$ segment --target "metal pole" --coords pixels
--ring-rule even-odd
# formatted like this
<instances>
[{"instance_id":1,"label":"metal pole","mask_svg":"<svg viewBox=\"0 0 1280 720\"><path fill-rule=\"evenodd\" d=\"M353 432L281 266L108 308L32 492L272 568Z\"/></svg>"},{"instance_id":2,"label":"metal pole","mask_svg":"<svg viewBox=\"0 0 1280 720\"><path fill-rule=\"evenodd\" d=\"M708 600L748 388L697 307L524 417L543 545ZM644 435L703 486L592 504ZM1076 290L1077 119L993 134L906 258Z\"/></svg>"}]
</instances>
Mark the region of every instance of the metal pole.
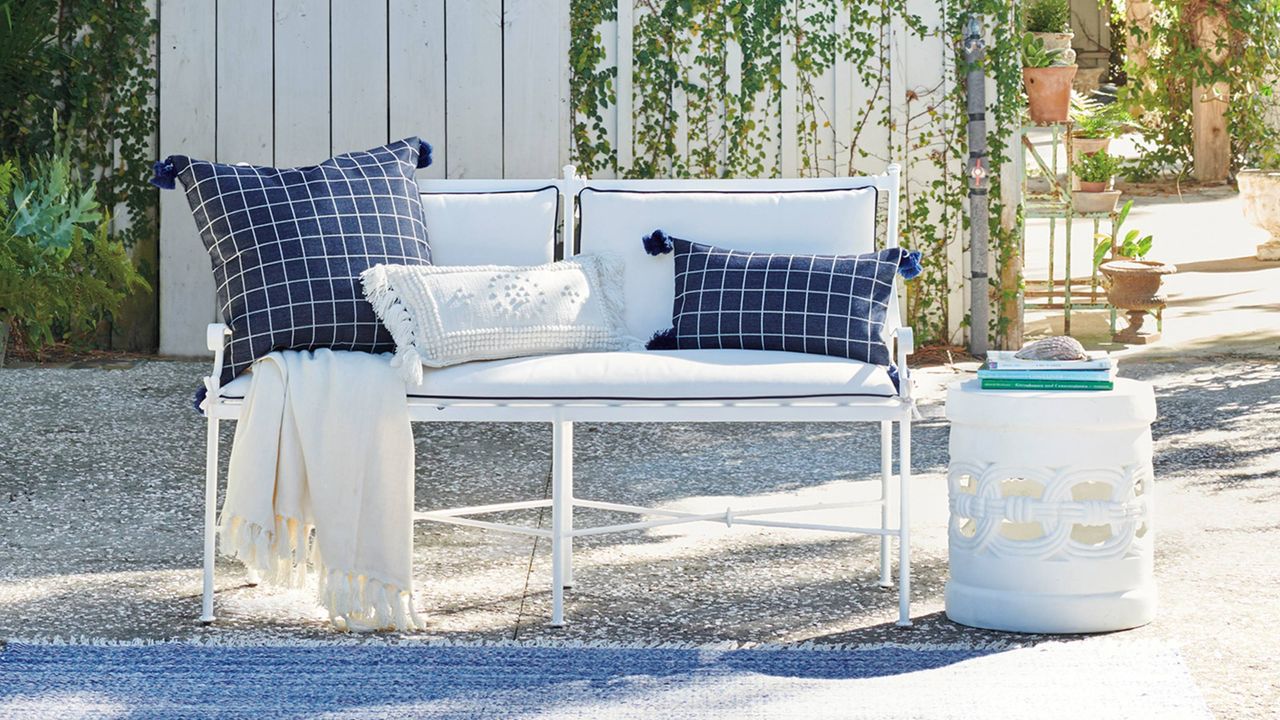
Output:
<instances>
[{"instance_id":1,"label":"metal pole","mask_svg":"<svg viewBox=\"0 0 1280 720\"><path fill-rule=\"evenodd\" d=\"M985 43L982 36L982 26L977 16L970 16L967 22L963 45L965 60L968 69L966 80L969 158L968 165L968 189L970 209L970 325L969 352L983 358L989 348L990 298L988 278L989 235L988 166L986 119L986 79L982 64L985 57Z\"/></svg>"}]
</instances>

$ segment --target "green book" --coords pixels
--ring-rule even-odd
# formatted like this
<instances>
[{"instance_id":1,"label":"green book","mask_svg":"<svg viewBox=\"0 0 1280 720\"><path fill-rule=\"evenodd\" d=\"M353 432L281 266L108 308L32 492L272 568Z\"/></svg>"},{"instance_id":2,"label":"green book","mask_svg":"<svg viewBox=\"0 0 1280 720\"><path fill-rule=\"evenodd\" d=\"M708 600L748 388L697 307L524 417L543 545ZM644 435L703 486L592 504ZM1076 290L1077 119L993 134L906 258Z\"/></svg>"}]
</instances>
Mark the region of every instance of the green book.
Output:
<instances>
[{"instance_id":1,"label":"green book","mask_svg":"<svg viewBox=\"0 0 1280 720\"><path fill-rule=\"evenodd\" d=\"M1110 381L1082 381L1019 379L981 379L981 389L998 389L1055 390L1112 390L1115 384Z\"/></svg>"}]
</instances>

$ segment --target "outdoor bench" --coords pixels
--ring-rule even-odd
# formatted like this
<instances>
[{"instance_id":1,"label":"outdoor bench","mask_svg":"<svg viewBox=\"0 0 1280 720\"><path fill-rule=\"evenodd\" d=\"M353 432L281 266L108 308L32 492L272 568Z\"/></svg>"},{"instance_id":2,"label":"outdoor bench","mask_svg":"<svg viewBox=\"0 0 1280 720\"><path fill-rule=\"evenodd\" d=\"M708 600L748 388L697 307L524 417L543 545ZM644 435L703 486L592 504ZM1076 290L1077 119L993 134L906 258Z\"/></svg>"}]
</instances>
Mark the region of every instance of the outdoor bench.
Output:
<instances>
[{"instance_id":1,"label":"outdoor bench","mask_svg":"<svg viewBox=\"0 0 1280 720\"><path fill-rule=\"evenodd\" d=\"M892 588L890 538L899 538L899 625L910 625L909 491L913 404L906 358L914 351L912 329L900 325L895 291L885 333L893 348L900 379L895 387L887 368L831 356L754 350L680 350L567 354L486 361L425 370L421 384L405 387L410 419L419 422L543 422L552 426L552 498L415 512L415 519L549 538L552 550L552 626L564 624L563 592L572 582L573 538L699 521L879 535L879 585ZM644 339L670 326L673 289L670 267L646 255L639 239L657 228L704 242L755 252L846 254L874 251L878 228L889 247L897 245L899 168L892 164L883 175L841 178L750 180L581 180L570 165L561 180L421 180L434 263L443 264L537 264L578 253L611 252L625 258L625 317L631 334ZM879 498L867 501L694 513L576 497L573 485L573 430L575 422L879 422L881 483ZM249 380L245 374L220 387L227 327L212 323L206 335L214 360L202 409L208 420L202 622L212 622L219 423L238 419ZM879 522L870 527L791 522L774 516L808 510L878 506ZM481 518L492 513L547 506L551 508L551 528L526 527ZM575 507L637 514L637 522L589 527L574 525ZM890 525L893 424L899 427L897 527Z\"/></svg>"}]
</instances>

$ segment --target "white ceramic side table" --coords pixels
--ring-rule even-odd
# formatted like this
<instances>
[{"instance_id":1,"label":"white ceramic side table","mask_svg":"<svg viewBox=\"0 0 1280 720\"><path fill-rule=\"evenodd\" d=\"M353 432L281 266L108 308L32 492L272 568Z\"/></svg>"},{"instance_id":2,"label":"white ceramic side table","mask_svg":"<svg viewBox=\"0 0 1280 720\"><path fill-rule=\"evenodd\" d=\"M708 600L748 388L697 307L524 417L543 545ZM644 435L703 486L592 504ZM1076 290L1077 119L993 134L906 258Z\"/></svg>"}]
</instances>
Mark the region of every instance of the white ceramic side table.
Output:
<instances>
[{"instance_id":1,"label":"white ceramic side table","mask_svg":"<svg viewBox=\"0 0 1280 720\"><path fill-rule=\"evenodd\" d=\"M1144 625L1153 619L1156 605L1151 508L1153 486L1151 424L1157 414L1150 384L1120 378L1111 392L983 391L976 380L951 385L945 410L951 423L948 483L950 511L949 544L950 577L945 594L947 616L957 623L984 628L1023 632L1082 633L1118 630Z\"/></svg>"}]
</instances>

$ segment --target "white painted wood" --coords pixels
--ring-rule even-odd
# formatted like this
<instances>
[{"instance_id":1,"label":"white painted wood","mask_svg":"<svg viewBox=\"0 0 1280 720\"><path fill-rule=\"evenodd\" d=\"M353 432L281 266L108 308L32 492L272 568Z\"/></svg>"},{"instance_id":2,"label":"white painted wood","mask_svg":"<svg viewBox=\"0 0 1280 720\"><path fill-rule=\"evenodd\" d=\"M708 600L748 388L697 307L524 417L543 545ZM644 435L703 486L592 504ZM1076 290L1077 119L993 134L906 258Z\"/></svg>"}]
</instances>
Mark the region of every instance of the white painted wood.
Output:
<instances>
[{"instance_id":1,"label":"white painted wood","mask_svg":"<svg viewBox=\"0 0 1280 720\"><path fill-rule=\"evenodd\" d=\"M217 97L216 129L218 140L216 161L228 163L246 163L269 165L273 164L273 74L263 70L273 66L273 18L272 5L258 0L217 0Z\"/></svg>"},{"instance_id":2,"label":"white painted wood","mask_svg":"<svg viewBox=\"0 0 1280 720\"><path fill-rule=\"evenodd\" d=\"M448 103L446 110L448 157L447 178L476 178L499 177L503 176L503 115L502 106L503 84L502 0L469 0L469 2L447 2L445 15L447 54L446 90Z\"/></svg>"},{"instance_id":3,"label":"white painted wood","mask_svg":"<svg viewBox=\"0 0 1280 720\"><path fill-rule=\"evenodd\" d=\"M389 115L390 141L416 135L433 145L433 164L417 173L419 178L445 178L448 154L446 140L445 109L446 105L445 0L389 0L388 50L389 68Z\"/></svg>"},{"instance_id":4,"label":"white painted wood","mask_svg":"<svg viewBox=\"0 0 1280 720\"><path fill-rule=\"evenodd\" d=\"M273 74L275 79L274 106L274 146L275 164L282 167L315 164L330 156L330 50L329 46L330 20L328 0L274 0L275 25Z\"/></svg>"},{"instance_id":5,"label":"white painted wood","mask_svg":"<svg viewBox=\"0 0 1280 720\"><path fill-rule=\"evenodd\" d=\"M555 177L560 169L561 66L566 65L565 56L560 54L558 0L504 0L503 47L503 88L500 96L503 118L502 133L503 177L514 178Z\"/></svg>"},{"instance_id":6,"label":"white painted wood","mask_svg":"<svg viewBox=\"0 0 1280 720\"><path fill-rule=\"evenodd\" d=\"M617 61L617 109L615 115L618 168L624 177L634 159L633 129L634 117L632 111L634 105L633 72L633 40L634 4L629 0L618 0L618 19L616 23L616 40L615 49Z\"/></svg>"},{"instance_id":7,"label":"white painted wood","mask_svg":"<svg viewBox=\"0 0 1280 720\"><path fill-rule=\"evenodd\" d=\"M376 147L388 141L388 43L387 4L357 0L331 0L331 73L332 93L330 101L331 123L331 154L337 154Z\"/></svg>"},{"instance_id":8,"label":"white painted wood","mask_svg":"<svg viewBox=\"0 0 1280 720\"><path fill-rule=\"evenodd\" d=\"M795 49L795 37L784 28L781 39L781 69L782 83L780 117L780 169L782 177L797 177L799 168L799 145L797 133L798 111L798 96L796 91L797 75L793 58ZM784 27L787 22L786 18L792 17L797 3L793 0L784 6Z\"/></svg>"},{"instance_id":9,"label":"white painted wood","mask_svg":"<svg viewBox=\"0 0 1280 720\"><path fill-rule=\"evenodd\" d=\"M837 51L833 75L832 115L833 147L832 169L835 176L847 176L851 174L850 162L851 142L854 131L854 105L856 88L859 83L851 61ZM837 12L836 22L839 36L847 36L850 30L850 13L847 6L841 5Z\"/></svg>"},{"instance_id":10,"label":"white painted wood","mask_svg":"<svg viewBox=\"0 0 1280 720\"><path fill-rule=\"evenodd\" d=\"M160 7L160 120L159 157L178 154L209 158L216 156L215 116L216 88L216 0L164 0ZM179 190L160 193L161 234L160 241L160 351L165 354L194 356L205 354L203 326L214 319L214 283L207 254L198 235L185 195Z\"/></svg>"}]
</instances>

